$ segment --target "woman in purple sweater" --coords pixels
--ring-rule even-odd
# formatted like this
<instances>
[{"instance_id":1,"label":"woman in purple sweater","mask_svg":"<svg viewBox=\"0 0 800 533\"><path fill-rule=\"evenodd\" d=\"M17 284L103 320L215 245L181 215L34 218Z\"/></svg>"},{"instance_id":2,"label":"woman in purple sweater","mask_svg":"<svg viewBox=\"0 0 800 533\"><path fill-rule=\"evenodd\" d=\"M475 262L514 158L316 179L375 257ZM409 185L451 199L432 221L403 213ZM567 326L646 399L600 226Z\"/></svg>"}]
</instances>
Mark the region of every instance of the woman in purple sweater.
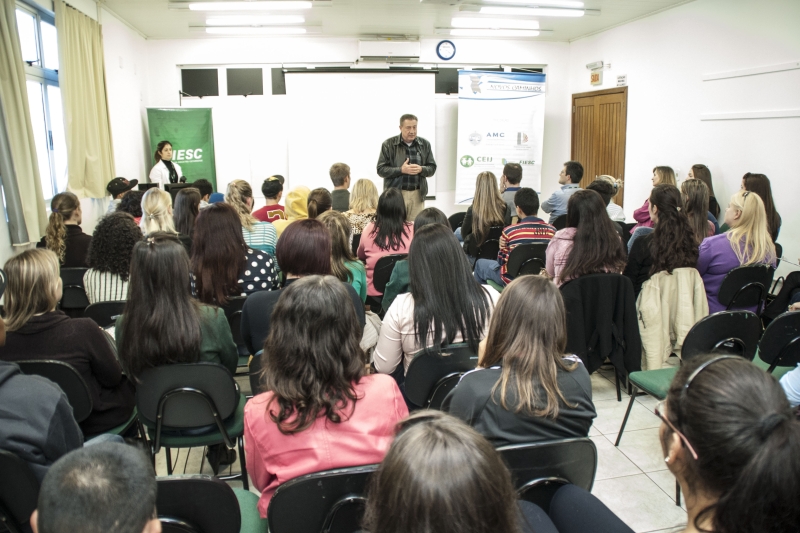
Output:
<instances>
[{"instance_id":1,"label":"woman in purple sweater","mask_svg":"<svg viewBox=\"0 0 800 533\"><path fill-rule=\"evenodd\" d=\"M726 233L706 238L700 246L697 268L703 279L708 300L710 314L721 311L726 308L718 300L719 290L726 275L736 267L763 264L776 265L776 252L768 231L765 208L759 195L742 190L733 195L726 211L724 221L731 229ZM754 307L748 310L756 311Z\"/></svg>"}]
</instances>

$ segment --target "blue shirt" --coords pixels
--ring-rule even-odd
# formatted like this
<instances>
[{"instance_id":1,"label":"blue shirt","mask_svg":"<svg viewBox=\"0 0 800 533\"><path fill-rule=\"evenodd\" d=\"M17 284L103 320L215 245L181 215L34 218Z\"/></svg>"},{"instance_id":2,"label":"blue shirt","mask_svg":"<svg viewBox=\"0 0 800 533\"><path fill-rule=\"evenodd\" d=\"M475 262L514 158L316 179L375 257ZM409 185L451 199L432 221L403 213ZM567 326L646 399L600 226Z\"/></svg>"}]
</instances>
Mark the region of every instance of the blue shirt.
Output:
<instances>
[{"instance_id":1,"label":"blue shirt","mask_svg":"<svg viewBox=\"0 0 800 533\"><path fill-rule=\"evenodd\" d=\"M560 191L557 191L552 194L550 198L541 204L541 209L545 212L550 214L549 224L552 224L557 217L567 213L567 207L570 196L580 189L580 185L575 183L569 183L562 186Z\"/></svg>"}]
</instances>

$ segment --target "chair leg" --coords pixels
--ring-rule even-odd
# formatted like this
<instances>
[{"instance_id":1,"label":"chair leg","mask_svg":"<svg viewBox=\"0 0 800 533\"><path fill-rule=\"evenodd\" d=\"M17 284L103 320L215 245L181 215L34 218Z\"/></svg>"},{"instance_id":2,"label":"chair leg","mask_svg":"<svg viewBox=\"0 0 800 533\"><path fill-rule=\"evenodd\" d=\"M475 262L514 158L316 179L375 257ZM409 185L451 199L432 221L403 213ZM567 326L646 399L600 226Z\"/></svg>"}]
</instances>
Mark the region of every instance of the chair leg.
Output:
<instances>
[{"instance_id":1,"label":"chair leg","mask_svg":"<svg viewBox=\"0 0 800 533\"><path fill-rule=\"evenodd\" d=\"M167 468L167 474L172 476L173 472L173 467L171 459L171 453L170 448L164 447L165 451Z\"/></svg>"},{"instance_id":2,"label":"chair leg","mask_svg":"<svg viewBox=\"0 0 800 533\"><path fill-rule=\"evenodd\" d=\"M618 402L622 402L621 401L620 378L617 370L615 367L615 383L617 398Z\"/></svg>"},{"instance_id":3,"label":"chair leg","mask_svg":"<svg viewBox=\"0 0 800 533\"><path fill-rule=\"evenodd\" d=\"M629 416L636 398L636 387L632 385L632 392L628 406L615 442L615 446L619 446L619 444Z\"/></svg>"},{"instance_id":4,"label":"chair leg","mask_svg":"<svg viewBox=\"0 0 800 533\"><path fill-rule=\"evenodd\" d=\"M249 490L248 474L246 468L246 463L243 445L243 438L241 435L237 440L241 471L242 479L243 486L244 490Z\"/></svg>"},{"instance_id":5,"label":"chair leg","mask_svg":"<svg viewBox=\"0 0 800 533\"><path fill-rule=\"evenodd\" d=\"M681 505L681 488L679 483L676 479L676 505L679 506Z\"/></svg>"}]
</instances>

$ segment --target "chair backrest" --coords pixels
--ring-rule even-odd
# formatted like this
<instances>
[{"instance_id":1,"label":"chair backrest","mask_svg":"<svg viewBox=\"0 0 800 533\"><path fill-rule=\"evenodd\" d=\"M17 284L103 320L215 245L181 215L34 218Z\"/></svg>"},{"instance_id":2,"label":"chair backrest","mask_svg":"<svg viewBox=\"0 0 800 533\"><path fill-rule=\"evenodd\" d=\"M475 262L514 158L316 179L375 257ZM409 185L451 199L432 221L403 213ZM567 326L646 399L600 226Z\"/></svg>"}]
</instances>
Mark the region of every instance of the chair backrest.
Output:
<instances>
[{"instance_id":1,"label":"chair backrest","mask_svg":"<svg viewBox=\"0 0 800 533\"><path fill-rule=\"evenodd\" d=\"M713 353L729 353L741 356L749 360L753 360L762 330L762 325L758 316L749 311L722 311L705 317L694 325L685 338L681 351L681 360L687 360L698 355Z\"/></svg>"},{"instance_id":2,"label":"chair backrest","mask_svg":"<svg viewBox=\"0 0 800 533\"><path fill-rule=\"evenodd\" d=\"M788 367L795 367L800 361L800 312L786 312L773 320L766 329L759 343L759 358L770 365L769 370L770 374L776 366Z\"/></svg>"},{"instance_id":3,"label":"chair backrest","mask_svg":"<svg viewBox=\"0 0 800 533\"><path fill-rule=\"evenodd\" d=\"M556 218L551 225L557 229L558 230L560 230L566 228L567 215L565 214L557 217Z\"/></svg>"},{"instance_id":4,"label":"chair backrest","mask_svg":"<svg viewBox=\"0 0 800 533\"><path fill-rule=\"evenodd\" d=\"M515 278L520 275L535 274L539 274L546 264L546 254L547 244L543 243L536 243L532 244L525 244L519 245L513 248L509 256L507 266L507 272L510 277Z\"/></svg>"},{"instance_id":5,"label":"chair backrest","mask_svg":"<svg viewBox=\"0 0 800 533\"><path fill-rule=\"evenodd\" d=\"M4 525L10 528L12 533L27 531L31 513L36 509L39 490L39 484L29 465L23 460L11 452L0 450L0 503L0 526Z\"/></svg>"},{"instance_id":6,"label":"chair backrest","mask_svg":"<svg viewBox=\"0 0 800 533\"><path fill-rule=\"evenodd\" d=\"M238 501L233 489L223 481L208 475L157 477L158 490L156 507L159 519L162 523L162 532L167 533L175 532L210 533L239 533L241 525L241 516Z\"/></svg>"},{"instance_id":7,"label":"chair backrest","mask_svg":"<svg viewBox=\"0 0 800 533\"><path fill-rule=\"evenodd\" d=\"M778 259L782 258L782 251L783 251L782 247L783 246L776 242L774 243L776 251L776 255Z\"/></svg>"},{"instance_id":8,"label":"chair backrest","mask_svg":"<svg viewBox=\"0 0 800 533\"><path fill-rule=\"evenodd\" d=\"M87 383L74 367L66 362L54 360L27 360L15 362L24 374L41 376L50 380L60 387L65 394L73 410L73 415L76 421L80 423L90 415L93 407L91 395Z\"/></svg>"},{"instance_id":9,"label":"chair backrest","mask_svg":"<svg viewBox=\"0 0 800 533\"><path fill-rule=\"evenodd\" d=\"M62 286L63 294L60 303L61 310L81 310L86 308L89 304L85 291L83 279L84 274L87 272L88 268L60 268L60 276L62 280Z\"/></svg>"},{"instance_id":10,"label":"chair backrest","mask_svg":"<svg viewBox=\"0 0 800 533\"><path fill-rule=\"evenodd\" d=\"M407 254L392 254L379 258L376 264L373 273L373 283L375 290L382 294L391 277L392 272L396 263L407 258Z\"/></svg>"},{"instance_id":11,"label":"chair backrest","mask_svg":"<svg viewBox=\"0 0 800 533\"><path fill-rule=\"evenodd\" d=\"M487 259L496 260L498 255L500 243L499 242L504 226L491 226L483 243L478 246L478 252L476 257L479 259Z\"/></svg>"},{"instance_id":12,"label":"chair backrest","mask_svg":"<svg viewBox=\"0 0 800 533\"><path fill-rule=\"evenodd\" d=\"M267 511L269 533L353 533L361 530L361 522L366 502L365 493L369 477L377 469L378 465L363 466L330 470L298 477L279 486L273 495Z\"/></svg>"},{"instance_id":13,"label":"chair backrest","mask_svg":"<svg viewBox=\"0 0 800 533\"><path fill-rule=\"evenodd\" d=\"M115 324L117 317L123 313L126 301L111 301L99 302L89 305L84 311L83 316L93 320L102 328L107 328Z\"/></svg>"},{"instance_id":14,"label":"chair backrest","mask_svg":"<svg viewBox=\"0 0 800 533\"><path fill-rule=\"evenodd\" d=\"M352 237L352 246L351 244L352 250L354 255L357 256L357 253L362 235L361 233L357 234L353 234Z\"/></svg>"},{"instance_id":15,"label":"chair backrest","mask_svg":"<svg viewBox=\"0 0 800 533\"><path fill-rule=\"evenodd\" d=\"M460 378L464 373L476 369L478 361L478 355L470 349L467 344L463 343L440 348L436 347L424 349L416 354L410 364L405 379L405 391L409 401L416 405L428 408L439 409L446 395L457 385Z\"/></svg>"},{"instance_id":16,"label":"chair backrest","mask_svg":"<svg viewBox=\"0 0 800 533\"><path fill-rule=\"evenodd\" d=\"M720 288L718 297L721 304L727 306L727 309L757 306L759 314L772 282L775 269L770 265L753 265L734 268L725 277Z\"/></svg>"},{"instance_id":17,"label":"chair backrest","mask_svg":"<svg viewBox=\"0 0 800 533\"><path fill-rule=\"evenodd\" d=\"M239 400L232 374L220 364L200 362L202 363L175 364L146 369L139 377L140 382L136 386L137 408L140 416L155 426L160 411L163 426L170 428L193 428L212 425L217 422L213 414L215 409L221 421L227 418L236 410Z\"/></svg>"},{"instance_id":18,"label":"chair backrest","mask_svg":"<svg viewBox=\"0 0 800 533\"><path fill-rule=\"evenodd\" d=\"M511 473L513 482L520 498L538 505L546 511L554 493L561 485L569 483L590 491L593 485L597 466L597 451L594 442L588 438L576 438L563 440L505 446L498 449Z\"/></svg>"},{"instance_id":19,"label":"chair backrest","mask_svg":"<svg viewBox=\"0 0 800 533\"><path fill-rule=\"evenodd\" d=\"M244 341L241 332L241 327L242 309L247 296L236 296L228 298L228 303L222 308L227 318L234 342L238 346L244 346Z\"/></svg>"},{"instance_id":20,"label":"chair backrest","mask_svg":"<svg viewBox=\"0 0 800 533\"><path fill-rule=\"evenodd\" d=\"M455 230L463 225L463 221L466 215L466 212L458 212L451 215L448 219L449 223L453 232L455 232Z\"/></svg>"},{"instance_id":21,"label":"chair backrest","mask_svg":"<svg viewBox=\"0 0 800 533\"><path fill-rule=\"evenodd\" d=\"M5 289L7 285L7 276L5 272L1 269L0 270L0 299L4 293Z\"/></svg>"}]
</instances>

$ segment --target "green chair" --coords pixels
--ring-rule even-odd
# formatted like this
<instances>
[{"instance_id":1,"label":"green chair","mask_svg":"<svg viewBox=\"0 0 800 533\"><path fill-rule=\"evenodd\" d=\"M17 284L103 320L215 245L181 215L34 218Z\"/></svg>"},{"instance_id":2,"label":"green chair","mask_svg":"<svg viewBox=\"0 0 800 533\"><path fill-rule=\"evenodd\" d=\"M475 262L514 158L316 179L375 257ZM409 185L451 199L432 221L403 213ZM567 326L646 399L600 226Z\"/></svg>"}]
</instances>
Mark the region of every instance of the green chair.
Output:
<instances>
[{"instance_id":1,"label":"green chair","mask_svg":"<svg viewBox=\"0 0 800 533\"><path fill-rule=\"evenodd\" d=\"M137 406L139 411L139 419L149 434L153 461L163 445L166 449L167 473L172 474L171 448L201 447L222 444L231 449L238 444L241 473L219 479L241 479L245 490L249 489L243 445L245 396L240 393L231 373L224 366L214 363L202 363L168 365L147 369L140 376L136 389Z\"/></svg>"},{"instance_id":2,"label":"green chair","mask_svg":"<svg viewBox=\"0 0 800 533\"><path fill-rule=\"evenodd\" d=\"M754 359L754 363L779 379L784 374L797 366L800 361L800 312L787 312L780 315L768 325L759 343L758 356Z\"/></svg>"}]
</instances>

